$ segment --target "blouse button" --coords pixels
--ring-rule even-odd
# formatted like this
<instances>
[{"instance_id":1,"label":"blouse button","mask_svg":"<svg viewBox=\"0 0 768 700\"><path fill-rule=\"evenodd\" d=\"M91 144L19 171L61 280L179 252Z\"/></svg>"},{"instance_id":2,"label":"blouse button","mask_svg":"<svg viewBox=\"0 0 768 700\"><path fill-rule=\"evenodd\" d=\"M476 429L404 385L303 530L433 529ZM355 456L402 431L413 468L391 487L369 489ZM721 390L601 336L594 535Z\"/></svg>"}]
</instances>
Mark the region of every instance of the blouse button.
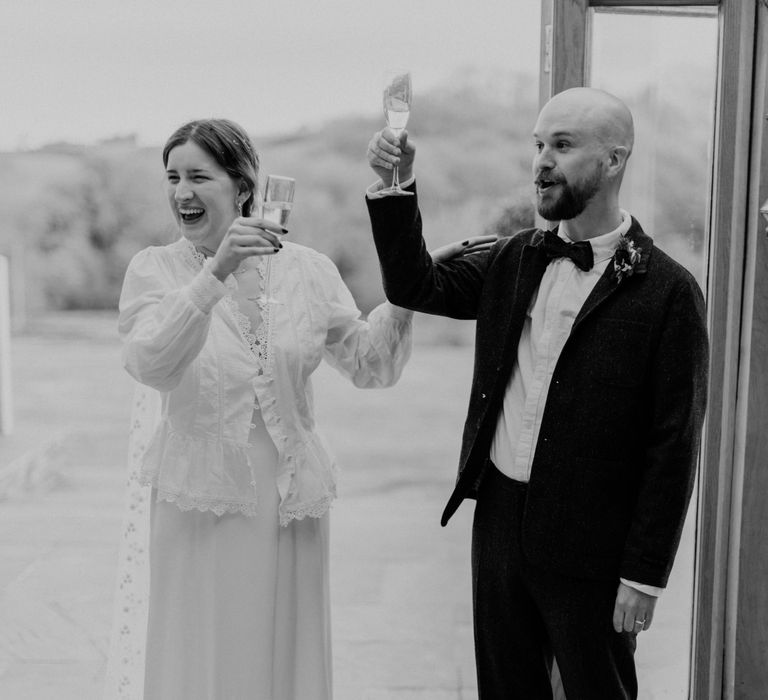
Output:
<instances>
[{"instance_id":1,"label":"blouse button","mask_svg":"<svg viewBox=\"0 0 768 700\"><path fill-rule=\"evenodd\" d=\"M251 423L250 426L251 429L254 429L258 426L254 423Z\"/></svg>"}]
</instances>

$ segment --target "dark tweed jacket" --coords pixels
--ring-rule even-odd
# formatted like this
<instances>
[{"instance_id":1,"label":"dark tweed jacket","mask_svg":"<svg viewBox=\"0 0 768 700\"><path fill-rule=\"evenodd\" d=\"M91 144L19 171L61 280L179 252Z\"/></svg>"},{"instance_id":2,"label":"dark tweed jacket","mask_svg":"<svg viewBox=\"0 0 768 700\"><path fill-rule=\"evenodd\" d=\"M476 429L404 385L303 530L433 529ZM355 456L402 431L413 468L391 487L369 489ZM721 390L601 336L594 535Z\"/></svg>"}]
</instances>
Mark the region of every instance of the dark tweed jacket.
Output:
<instances>
[{"instance_id":1,"label":"dark tweed jacket","mask_svg":"<svg viewBox=\"0 0 768 700\"><path fill-rule=\"evenodd\" d=\"M547 569L587 579L614 579L619 576L650 585L665 586L675 556L693 486L706 398L708 351L704 299L695 279L681 266L657 248L634 219L627 235L643 253L633 275L618 281L611 262L580 311L554 371L534 457L523 523L523 546L532 562ZM424 245L416 196L367 200L387 296L392 303L426 313L477 320L474 371L456 484L441 520L445 524L465 497L473 497L484 472L504 395L516 362L517 347L529 304L549 261L540 246L542 231L531 229L495 243L492 250L434 265Z\"/></svg>"}]
</instances>

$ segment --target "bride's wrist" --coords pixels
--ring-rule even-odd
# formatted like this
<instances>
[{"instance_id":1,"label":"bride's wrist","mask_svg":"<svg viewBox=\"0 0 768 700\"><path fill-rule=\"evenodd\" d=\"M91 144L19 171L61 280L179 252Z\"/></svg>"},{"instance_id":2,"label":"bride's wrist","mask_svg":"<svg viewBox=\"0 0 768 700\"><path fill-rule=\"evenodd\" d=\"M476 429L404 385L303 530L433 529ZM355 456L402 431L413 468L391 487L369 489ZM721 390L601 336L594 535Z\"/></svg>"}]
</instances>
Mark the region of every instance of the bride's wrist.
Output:
<instances>
[{"instance_id":1,"label":"bride's wrist","mask_svg":"<svg viewBox=\"0 0 768 700\"><path fill-rule=\"evenodd\" d=\"M222 282L229 276L230 272L222 268L220 262L215 259L212 261L209 269L212 275Z\"/></svg>"}]
</instances>

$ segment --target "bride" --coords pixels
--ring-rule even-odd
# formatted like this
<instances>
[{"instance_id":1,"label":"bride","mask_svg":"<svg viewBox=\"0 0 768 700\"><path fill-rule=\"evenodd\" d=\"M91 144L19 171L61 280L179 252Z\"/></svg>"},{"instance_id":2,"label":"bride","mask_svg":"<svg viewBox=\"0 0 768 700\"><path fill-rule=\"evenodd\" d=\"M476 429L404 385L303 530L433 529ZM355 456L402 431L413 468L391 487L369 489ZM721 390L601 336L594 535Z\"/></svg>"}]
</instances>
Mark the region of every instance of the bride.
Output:
<instances>
[{"instance_id":1,"label":"bride","mask_svg":"<svg viewBox=\"0 0 768 700\"><path fill-rule=\"evenodd\" d=\"M281 227L254 217L259 161L247 134L227 119L186 123L171 136L163 150L168 200L182 236L173 244L139 251L128 267L121 296L119 323L125 368L138 382L130 444L131 476L106 697L188 700L218 698L329 700L331 696L328 509L336 493L335 465L314 425L310 377L323 357L358 387L386 387L397 381L411 349L411 312L384 303L364 321L332 261L315 251L280 239Z\"/></svg>"}]
</instances>

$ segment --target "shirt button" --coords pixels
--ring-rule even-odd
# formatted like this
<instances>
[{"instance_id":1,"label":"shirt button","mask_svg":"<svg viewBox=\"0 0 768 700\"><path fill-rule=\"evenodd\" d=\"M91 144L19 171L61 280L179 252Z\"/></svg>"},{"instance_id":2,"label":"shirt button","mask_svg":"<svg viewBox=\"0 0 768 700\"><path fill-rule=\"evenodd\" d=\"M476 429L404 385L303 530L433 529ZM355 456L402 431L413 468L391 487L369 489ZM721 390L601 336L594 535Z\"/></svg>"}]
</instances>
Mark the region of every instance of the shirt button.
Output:
<instances>
[{"instance_id":1,"label":"shirt button","mask_svg":"<svg viewBox=\"0 0 768 700\"><path fill-rule=\"evenodd\" d=\"M254 423L251 423L250 426L251 429L254 429L258 426Z\"/></svg>"}]
</instances>

